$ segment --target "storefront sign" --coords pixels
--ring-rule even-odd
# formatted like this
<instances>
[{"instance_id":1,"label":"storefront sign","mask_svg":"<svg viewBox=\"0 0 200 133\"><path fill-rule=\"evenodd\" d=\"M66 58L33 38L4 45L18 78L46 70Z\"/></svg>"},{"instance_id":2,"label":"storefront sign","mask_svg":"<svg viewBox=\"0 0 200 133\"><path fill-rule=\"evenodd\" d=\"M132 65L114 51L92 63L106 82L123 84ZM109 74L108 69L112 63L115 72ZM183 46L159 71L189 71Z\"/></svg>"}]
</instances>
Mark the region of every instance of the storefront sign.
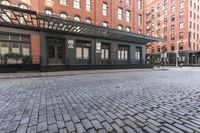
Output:
<instances>
[{"instance_id":1,"label":"storefront sign","mask_svg":"<svg viewBox=\"0 0 200 133\"><path fill-rule=\"evenodd\" d=\"M74 40L68 40L68 48L70 49L74 49Z\"/></svg>"}]
</instances>

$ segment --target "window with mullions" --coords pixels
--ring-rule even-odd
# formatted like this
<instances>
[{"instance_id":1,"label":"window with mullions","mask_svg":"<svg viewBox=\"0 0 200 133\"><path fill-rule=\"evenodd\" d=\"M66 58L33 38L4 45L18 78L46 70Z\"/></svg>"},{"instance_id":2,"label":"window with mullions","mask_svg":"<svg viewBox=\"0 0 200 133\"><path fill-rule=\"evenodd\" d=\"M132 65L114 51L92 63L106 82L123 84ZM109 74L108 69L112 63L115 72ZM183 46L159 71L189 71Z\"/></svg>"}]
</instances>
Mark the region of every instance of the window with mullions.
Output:
<instances>
[{"instance_id":1,"label":"window with mullions","mask_svg":"<svg viewBox=\"0 0 200 133\"><path fill-rule=\"evenodd\" d=\"M89 60L89 48L87 47L82 47L78 46L77 48L76 46L76 59L82 59Z\"/></svg>"},{"instance_id":2,"label":"window with mullions","mask_svg":"<svg viewBox=\"0 0 200 133\"><path fill-rule=\"evenodd\" d=\"M119 47L118 50L118 60L128 60L128 58L129 48L127 47Z\"/></svg>"},{"instance_id":3,"label":"window with mullions","mask_svg":"<svg viewBox=\"0 0 200 133\"><path fill-rule=\"evenodd\" d=\"M2 34L0 34L0 54L3 55L9 53L16 53L20 55L30 55L31 44L30 43L30 36L18 35Z\"/></svg>"},{"instance_id":4,"label":"window with mullions","mask_svg":"<svg viewBox=\"0 0 200 133\"><path fill-rule=\"evenodd\" d=\"M89 12L91 11L91 0L86 0L86 11Z\"/></svg>"},{"instance_id":5,"label":"window with mullions","mask_svg":"<svg viewBox=\"0 0 200 133\"><path fill-rule=\"evenodd\" d=\"M103 3L102 12L104 16L107 16L108 12L108 10L107 12L108 7L107 3Z\"/></svg>"},{"instance_id":6,"label":"window with mullions","mask_svg":"<svg viewBox=\"0 0 200 133\"><path fill-rule=\"evenodd\" d=\"M82 0L74 0L74 8L79 9L80 9L81 1Z\"/></svg>"}]
</instances>

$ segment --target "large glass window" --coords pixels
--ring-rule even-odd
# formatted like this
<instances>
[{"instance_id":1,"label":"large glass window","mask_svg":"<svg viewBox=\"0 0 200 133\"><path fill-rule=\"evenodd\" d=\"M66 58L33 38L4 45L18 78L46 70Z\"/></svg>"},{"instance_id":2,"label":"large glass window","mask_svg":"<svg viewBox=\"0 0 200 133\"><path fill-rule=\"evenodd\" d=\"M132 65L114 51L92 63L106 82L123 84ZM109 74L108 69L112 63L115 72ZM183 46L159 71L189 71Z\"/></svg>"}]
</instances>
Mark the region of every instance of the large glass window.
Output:
<instances>
[{"instance_id":1,"label":"large glass window","mask_svg":"<svg viewBox=\"0 0 200 133\"><path fill-rule=\"evenodd\" d=\"M141 63L141 57L142 55L141 54L142 48L138 47L136 47L136 51L135 55L136 61L137 63Z\"/></svg>"},{"instance_id":2,"label":"large glass window","mask_svg":"<svg viewBox=\"0 0 200 133\"><path fill-rule=\"evenodd\" d=\"M89 58L89 48L87 47L76 47L76 59L83 59L88 60Z\"/></svg>"},{"instance_id":3,"label":"large glass window","mask_svg":"<svg viewBox=\"0 0 200 133\"><path fill-rule=\"evenodd\" d=\"M125 46L119 46L118 51L118 60L128 60L129 57L128 56L129 49L128 51L129 48Z\"/></svg>"},{"instance_id":4,"label":"large glass window","mask_svg":"<svg viewBox=\"0 0 200 133\"><path fill-rule=\"evenodd\" d=\"M15 53L21 55L30 55L30 48L31 50L30 43L30 36L19 35L5 34L0 34L0 55L2 55L10 53Z\"/></svg>"}]
</instances>

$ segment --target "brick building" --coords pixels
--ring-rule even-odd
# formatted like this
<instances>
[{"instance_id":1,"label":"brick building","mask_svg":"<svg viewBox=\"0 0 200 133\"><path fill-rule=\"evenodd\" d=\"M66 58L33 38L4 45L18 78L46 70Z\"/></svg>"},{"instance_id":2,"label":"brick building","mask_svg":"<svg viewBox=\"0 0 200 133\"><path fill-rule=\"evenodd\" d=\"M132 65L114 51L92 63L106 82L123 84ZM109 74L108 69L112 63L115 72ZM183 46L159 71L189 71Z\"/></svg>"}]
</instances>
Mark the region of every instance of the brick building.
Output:
<instances>
[{"instance_id":1,"label":"brick building","mask_svg":"<svg viewBox=\"0 0 200 133\"><path fill-rule=\"evenodd\" d=\"M161 43L151 43L147 45L147 55L148 61L153 63L157 62L161 60L161 53L166 50L167 54L167 63L171 64L175 64L177 58L177 62L187 64L200 64L200 57L199 53L200 47L200 32L199 28L200 24L200 1L198 0L150 0L146 3L145 16L146 14L145 21L145 25L146 29L145 31L147 35L151 35L157 37L163 37L168 41Z\"/></svg>"},{"instance_id":2,"label":"brick building","mask_svg":"<svg viewBox=\"0 0 200 133\"><path fill-rule=\"evenodd\" d=\"M0 0L1 4L0 25L0 45L1 63L5 64L4 57L6 54L6 64L15 62L11 60L7 60L7 56L13 56L12 53L16 53L23 56L31 57L31 63L40 65L43 68L47 69L51 66L61 66L65 68L71 66L86 66L107 65L107 66L123 64L145 64L146 48L146 43L161 40L158 38L137 34L142 32L144 27L143 11L144 3L140 0L137 1L133 0L57 0ZM23 62L23 57L22 59L17 62Z\"/></svg>"}]
</instances>

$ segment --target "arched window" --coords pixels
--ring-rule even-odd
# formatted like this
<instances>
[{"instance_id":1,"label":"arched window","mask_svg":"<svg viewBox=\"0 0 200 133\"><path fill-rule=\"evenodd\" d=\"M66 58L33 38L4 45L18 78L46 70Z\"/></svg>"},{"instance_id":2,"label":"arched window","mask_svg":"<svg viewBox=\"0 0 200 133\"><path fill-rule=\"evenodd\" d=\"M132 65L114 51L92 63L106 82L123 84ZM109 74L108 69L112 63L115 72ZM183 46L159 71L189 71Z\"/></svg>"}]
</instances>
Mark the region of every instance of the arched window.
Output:
<instances>
[{"instance_id":1,"label":"arched window","mask_svg":"<svg viewBox=\"0 0 200 133\"><path fill-rule=\"evenodd\" d=\"M74 19L76 21L80 21L80 17L79 16L75 16Z\"/></svg>"},{"instance_id":2,"label":"arched window","mask_svg":"<svg viewBox=\"0 0 200 133\"><path fill-rule=\"evenodd\" d=\"M51 10L47 9L46 11L45 9L45 14L50 15L52 15L53 14Z\"/></svg>"},{"instance_id":3,"label":"arched window","mask_svg":"<svg viewBox=\"0 0 200 133\"><path fill-rule=\"evenodd\" d=\"M61 13L60 16L60 17L65 18L67 18L67 15L65 13Z\"/></svg>"},{"instance_id":4,"label":"arched window","mask_svg":"<svg viewBox=\"0 0 200 133\"><path fill-rule=\"evenodd\" d=\"M25 20L27 20L28 19L28 15L24 15L24 17L20 17L20 24L25 24ZM19 8L21 8L21 9L28 9L27 5L24 4L21 4L19 5ZM26 19L24 20L24 19Z\"/></svg>"},{"instance_id":5,"label":"arched window","mask_svg":"<svg viewBox=\"0 0 200 133\"><path fill-rule=\"evenodd\" d=\"M11 5L9 1L5 0L4 0L0 2L2 3L0 4L7 5Z\"/></svg>"},{"instance_id":6,"label":"arched window","mask_svg":"<svg viewBox=\"0 0 200 133\"><path fill-rule=\"evenodd\" d=\"M86 21L87 23L91 23L91 19L89 18L87 18Z\"/></svg>"},{"instance_id":7,"label":"arched window","mask_svg":"<svg viewBox=\"0 0 200 133\"><path fill-rule=\"evenodd\" d=\"M23 4L21 4L20 3L19 8L24 9L28 9L27 5Z\"/></svg>"},{"instance_id":8,"label":"arched window","mask_svg":"<svg viewBox=\"0 0 200 133\"><path fill-rule=\"evenodd\" d=\"M9 18L11 16L11 12L8 11L4 12L6 13L1 15L2 17L5 21L10 22L10 19ZM10 6L11 5L10 2L6 0L1 1L1 4ZM6 15L7 14L7 15ZM9 17L8 16L9 16Z\"/></svg>"},{"instance_id":9,"label":"arched window","mask_svg":"<svg viewBox=\"0 0 200 133\"><path fill-rule=\"evenodd\" d=\"M118 30L123 30L123 26L119 25L118 26Z\"/></svg>"},{"instance_id":10,"label":"arched window","mask_svg":"<svg viewBox=\"0 0 200 133\"><path fill-rule=\"evenodd\" d=\"M104 27L108 27L108 22L103 22L102 25Z\"/></svg>"}]
</instances>

